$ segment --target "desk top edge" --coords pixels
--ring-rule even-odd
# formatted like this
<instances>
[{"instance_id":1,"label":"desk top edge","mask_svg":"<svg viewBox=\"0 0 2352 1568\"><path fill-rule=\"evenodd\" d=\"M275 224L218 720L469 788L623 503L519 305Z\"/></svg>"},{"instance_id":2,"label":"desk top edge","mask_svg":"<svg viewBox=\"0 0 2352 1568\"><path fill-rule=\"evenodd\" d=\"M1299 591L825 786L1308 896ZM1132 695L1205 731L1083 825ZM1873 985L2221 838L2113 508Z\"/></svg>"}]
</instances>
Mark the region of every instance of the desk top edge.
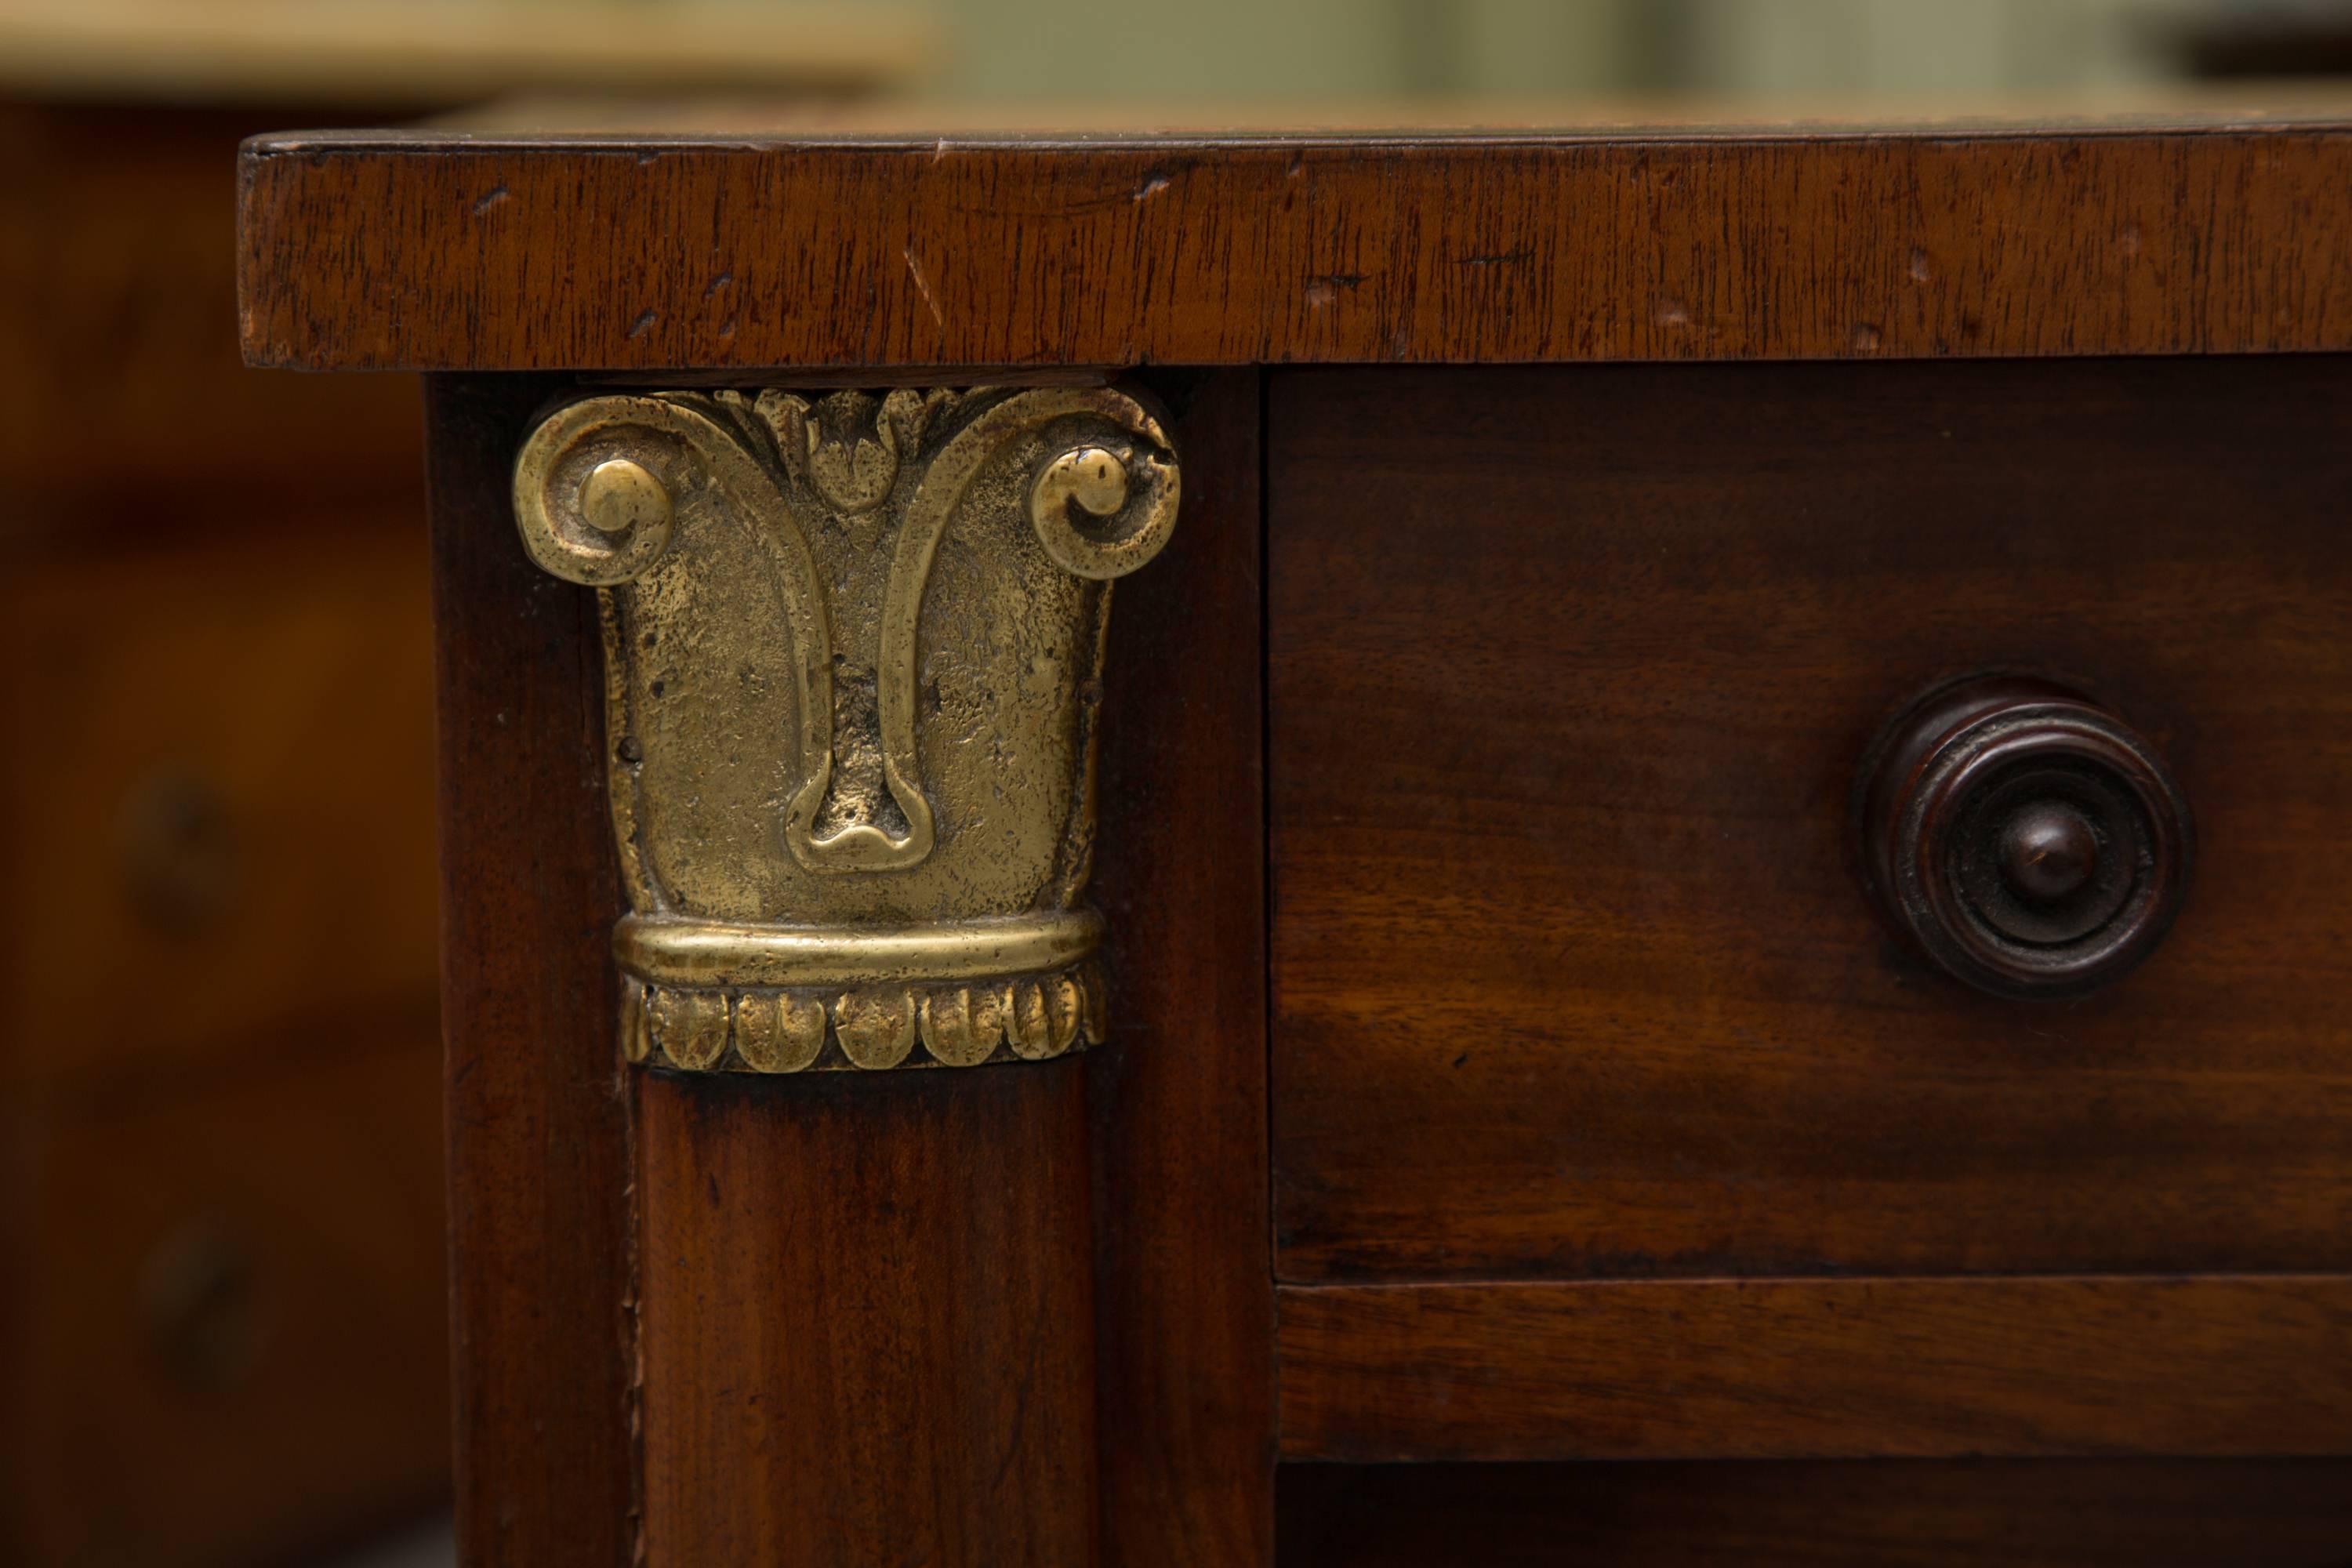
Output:
<instances>
[{"instance_id":1,"label":"desk top edge","mask_svg":"<svg viewBox=\"0 0 2352 1568\"><path fill-rule=\"evenodd\" d=\"M2321 110L2243 107L2023 117L1990 112L1907 117L1834 114L1744 117L1732 113L1612 115L1540 121L1511 118L1360 119L1346 115L1211 124L1188 117L1121 122L1075 116L1060 123L859 113L837 108L811 115L730 124L723 112L705 122L562 124L562 105L551 108L552 129L465 121L403 127L284 131L250 137L242 149L246 160L354 155L425 159L483 152L562 158L684 153L747 157L784 153L859 153L985 152L1076 158L1121 149L1213 156L1272 150L1365 151L1412 149L1454 152L1647 146L1664 143L1826 144L1896 141L1948 142L2263 134L2352 135L2352 100Z\"/></svg>"},{"instance_id":2,"label":"desk top edge","mask_svg":"<svg viewBox=\"0 0 2352 1568\"><path fill-rule=\"evenodd\" d=\"M807 124L753 132L549 133L440 128L286 133L252 139L239 161L241 331L250 363L324 370L832 373L913 368L2033 356L2352 351L2352 119L2216 111L2065 121L1753 122L1404 131L936 132Z\"/></svg>"}]
</instances>

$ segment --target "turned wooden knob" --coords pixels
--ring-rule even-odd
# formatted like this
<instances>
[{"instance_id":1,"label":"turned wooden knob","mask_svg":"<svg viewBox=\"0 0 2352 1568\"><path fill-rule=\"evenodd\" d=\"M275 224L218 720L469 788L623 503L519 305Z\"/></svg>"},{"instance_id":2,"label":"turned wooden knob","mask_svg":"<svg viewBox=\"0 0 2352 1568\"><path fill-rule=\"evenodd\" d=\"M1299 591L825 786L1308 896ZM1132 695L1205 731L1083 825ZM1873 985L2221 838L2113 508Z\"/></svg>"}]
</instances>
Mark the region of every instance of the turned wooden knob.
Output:
<instances>
[{"instance_id":1,"label":"turned wooden knob","mask_svg":"<svg viewBox=\"0 0 2352 1568\"><path fill-rule=\"evenodd\" d=\"M1904 942L1955 977L1992 994L2025 998L2076 995L2119 977L2151 953L2179 910L2194 855L2190 813L2174 780L2150 745L2111 710L2081 693L2038 679L1982 677L1941 688L1916 703L1884 732L1865 761L1860 789L1861 861L1874 902Z\"/></svg>"}]
</instances>

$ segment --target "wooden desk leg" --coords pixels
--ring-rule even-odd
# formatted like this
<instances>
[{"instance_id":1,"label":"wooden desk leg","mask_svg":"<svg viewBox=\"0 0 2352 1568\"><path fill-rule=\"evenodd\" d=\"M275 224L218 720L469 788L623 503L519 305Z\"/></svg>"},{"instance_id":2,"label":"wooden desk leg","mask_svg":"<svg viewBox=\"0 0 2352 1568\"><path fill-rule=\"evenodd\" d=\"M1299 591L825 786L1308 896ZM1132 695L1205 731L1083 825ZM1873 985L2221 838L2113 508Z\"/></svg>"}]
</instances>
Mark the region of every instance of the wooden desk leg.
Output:
<instances>
[{"instance_id":1,"label":"wooden desk leg","mask_svg":"<svg viewBox=\"0 0 2352 1568\"><path fill-rule=\"evenodd\" d=\"M468 1357L467 1547L476 1562L718 1563L1090 1565L1099 1553L1092 1199L1086 1047L1106 1037L1101 919L1082 899L1094 852L1097 731L1111 581L1149 563L1171 534L1180 494L1176 453L1150 408L1101 386L835 394L574 391L517 417L530 389L482 381L437 392L453 952L453 1173L478 1222L459 1227L460 1325L478 1313L497 1340ZM568 1481L515 1452L552 1449L593 1466ZM634 1447L625 1487L612 1484L616 1411ZM610 1385L615 1320L634 1373L625 1392ZM559 1407L581 1426L551 1437L536 1416ZM546 818L530 844L513 818Z\"/></svg>"},{"instance_id":2,"label":"wooden desk leg","mask_svg":"<svg viewBox=\"0 0 2352 1568\"><path fill-rule=\"evenodd\" d=\"M633 1367L627 1098L610 1024L618 1003L608 932L622 899L599 755L602 652L593 599L535 570L514 542L507 479L532 413L560 384L547 377L427 378L443 878L442 966L457 1527L470 1568L626 1568L635 1552L630 1405Z\"/></svg>"},{"instance_id":3,"label":"wooden desk leg","mask_svg":"<svg viewBox=\"0 0 2352 1568\"><path fill-rule=\"evenodd\" d=\"M1083 1058L961 1073L823 1074L746 1082L714 1074L645 1074L638 1079L646 1531L649 1563L1091 1564L1095 1560L1094 1346Z\"/></svg>"},{"instance_id":4,"label":"wooden desk leg","mask_svg":"<svg viewBox=\"0 0 2352 1568\"><path fill-rule=\"evenodd\" d=\"M1268 1135L1261 610L1261 380L1254 370L1169 374L1186 461L1183 527L1146 582L1119 604L1107 668L1098 896L1111 928L1115 1047L1087 1063L1095 1118L1097 1391L1105 1562L1121 1568L1262 1568L1274 1561L1274 1300Z\"/></svg>"}]
</instances>

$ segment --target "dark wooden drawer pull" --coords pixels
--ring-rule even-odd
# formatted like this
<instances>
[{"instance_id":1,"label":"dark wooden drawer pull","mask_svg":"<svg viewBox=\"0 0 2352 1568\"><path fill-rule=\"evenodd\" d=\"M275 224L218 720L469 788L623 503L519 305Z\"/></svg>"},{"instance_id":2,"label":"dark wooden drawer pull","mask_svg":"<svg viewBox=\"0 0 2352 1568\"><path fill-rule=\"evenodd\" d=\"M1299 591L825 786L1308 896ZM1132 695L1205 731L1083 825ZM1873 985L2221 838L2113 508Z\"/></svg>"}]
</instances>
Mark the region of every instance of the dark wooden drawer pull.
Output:
<instances>
[{"instance_id":1,"label":"dark wooden drawer pull","mask_svg":"<svg viewBox=\"0 0 2352 1568\"><path fill-rule=\"evenodd\" d=\"M2025 998L2076 995L2119 977L2153 952L2180 908L2194 853L2190 812L2170 773L2147 742L2110 710L2079 692L2033 678L1993 675L1945 686L1923 698L1886 729L1865 761L1860 790L1861 860L1873 899L1899 936L1949 974L1994 994Z\"/></svg>"}]
</instances>

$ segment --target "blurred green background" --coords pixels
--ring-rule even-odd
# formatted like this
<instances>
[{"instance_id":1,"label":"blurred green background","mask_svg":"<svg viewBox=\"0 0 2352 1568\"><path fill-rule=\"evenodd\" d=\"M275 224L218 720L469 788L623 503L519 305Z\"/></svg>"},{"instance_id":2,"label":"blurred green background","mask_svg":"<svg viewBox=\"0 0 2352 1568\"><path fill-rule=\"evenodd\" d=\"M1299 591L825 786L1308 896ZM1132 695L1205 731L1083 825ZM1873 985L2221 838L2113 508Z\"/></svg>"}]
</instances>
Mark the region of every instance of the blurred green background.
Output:
<instances>
[{"instance_id":1,"label":"blurred green background","mask_svg":"<svg viewBox=\"0 0 2352 1568\"><path fill-rule=\"evenodd\" d=\"M2158 80L2181 68L2181 36L2235 11L2250 19L2280 8L2115 0L1231 0L1103 6L1049 0L944 0L934 12L942 32L938 89L955 98L1051 101L1102 97L1107 88L1149 100L1301 103L1407 98L1536 100L1663 95L1715 99L1787 95L1969 95Z\"/></svg>"}]
</instances>

